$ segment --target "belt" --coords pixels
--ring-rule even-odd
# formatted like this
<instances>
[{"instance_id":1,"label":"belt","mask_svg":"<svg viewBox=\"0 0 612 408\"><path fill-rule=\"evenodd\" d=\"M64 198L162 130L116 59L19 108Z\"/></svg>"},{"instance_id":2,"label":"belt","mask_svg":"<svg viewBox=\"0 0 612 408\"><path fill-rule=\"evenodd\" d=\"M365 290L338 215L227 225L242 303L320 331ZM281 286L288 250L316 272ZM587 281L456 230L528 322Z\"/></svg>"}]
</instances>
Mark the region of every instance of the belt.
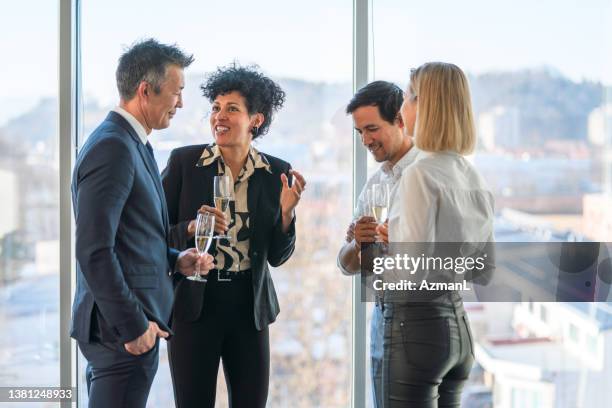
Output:
<instances>
[{"instance_id":1,"label":"belt","mask_svg":"<svg viewBox=\"0 0 612 408\"><path fill-rule=\"evenodd\" d=\"M227 271L225 270L211 269L206 277L209 280L213 280L221 282L240 281L249 280L252 278L252 274L251 269L246 270L242 271Z\"/></svg>"}]
</instances>

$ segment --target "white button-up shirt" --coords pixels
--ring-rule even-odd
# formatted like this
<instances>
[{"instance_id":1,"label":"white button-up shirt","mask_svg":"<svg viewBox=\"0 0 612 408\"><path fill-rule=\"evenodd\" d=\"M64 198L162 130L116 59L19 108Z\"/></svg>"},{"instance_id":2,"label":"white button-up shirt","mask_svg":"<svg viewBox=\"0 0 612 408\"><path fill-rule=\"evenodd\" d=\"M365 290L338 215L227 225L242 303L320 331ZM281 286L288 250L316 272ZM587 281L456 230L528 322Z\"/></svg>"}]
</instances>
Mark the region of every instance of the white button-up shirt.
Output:
<instances>
[{"instance_id":1,"label":"white button-up shirt","mask_svg":"<svg viewBox=\"0 0 612 408\"><path fill-rule=\"evenodd\" d=\"M421 152L414 163L403 172L394 201L389 213L389 242L493 242L494 199L483 179L473 166L462 155L452 152L443 152L433 153Z\"/></svg>"},{"instance_id":2,"label":"white button-up shirt","mask_svg":"<svg viewBox=\"0 0 612 408\"><path fill-rule=\"evenodd\" d=\"M388 161L382 164L380 168L369 178L363 187L359 195L353 217L353 222L365 215L373 216L369 209L369 206L367 193L373 184L388 183L390 187L390 207L392 207L397 189L398 183L401 178L402 173L408 166L412 164L418 155L419 151L416 147L412 146L410 150L406 153L393 165ZM339 253L337 260L337 264L343 273L350 274L346 267L342 264Z\"/></svg>"},{"instance_id":3,"label":"white button-up shirt","mask_svg":"<svg viewBox=\"0 0 612 408\"><path fill-rule=\"evenodd\" d=\"M355 210L353 222L364 215L374 216L368 209L369 207L367 192L371 189L371 185L385 183L389 185L390 191L389 197L390 207L393 206L394 198L397 191L398 182L400 181L402 173L407 167L413 163L419 152L417 148L413 146L408 152L393 165L387 161L381 165L381 166L367 181L360 193Z\"/></svg>"},{"instance_id":4,"label":"white button-up shirt","mask_svg":"<svg viewBox=\"0 0 612 408\"><path fill-rule=\"evenodd\" d=\"M120 115L130 124L137 134L142 143L146 145L148 138L146 131L143 125L130 113L121 107L117 106L112 110L116 113Z\"/></svg>"}]
</instances>

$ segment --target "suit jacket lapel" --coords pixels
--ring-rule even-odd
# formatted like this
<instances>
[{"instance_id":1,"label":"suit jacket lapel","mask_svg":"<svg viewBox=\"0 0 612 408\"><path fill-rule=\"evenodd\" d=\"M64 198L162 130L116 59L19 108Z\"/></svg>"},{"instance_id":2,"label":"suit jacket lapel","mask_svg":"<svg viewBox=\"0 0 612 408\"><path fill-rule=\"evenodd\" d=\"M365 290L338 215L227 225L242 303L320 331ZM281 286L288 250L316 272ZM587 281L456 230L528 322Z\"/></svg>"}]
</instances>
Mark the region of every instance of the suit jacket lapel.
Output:
<instances>
[{"instance_id":1,"label":"suit jacket lapel","mask_svg":"<svg viewBox=\"0 0 612 408\"><path fill-rule=\"evenodd\" d=\"M142 142L138 141L137 146L139 152L151 177L153 181L159 198L161 203L162 211L162 217L164 222L165 228L167 233L169 229L169 225L167 207L163 190L163 188L157 165L154 160L149 153L146 146L142 144Z\"/></svg>"},{"instance_id":2,"label":"suit jacket lapel","mask_svg":"<svg viewBox=\"0 0 612 408\"><path fill-rule=\"evenodd\" d=\"M152 179L159 198L161 203L162 211L162 218L167 238L169 230L169 223L167 206L159 171L156 163L147 150L147 147L142 142L133 128L127 121L127 120L117 113L113 111L110 111L106 119L117 124L124 128L136 143L139 152Z\"/></svg>"}]
</instances>

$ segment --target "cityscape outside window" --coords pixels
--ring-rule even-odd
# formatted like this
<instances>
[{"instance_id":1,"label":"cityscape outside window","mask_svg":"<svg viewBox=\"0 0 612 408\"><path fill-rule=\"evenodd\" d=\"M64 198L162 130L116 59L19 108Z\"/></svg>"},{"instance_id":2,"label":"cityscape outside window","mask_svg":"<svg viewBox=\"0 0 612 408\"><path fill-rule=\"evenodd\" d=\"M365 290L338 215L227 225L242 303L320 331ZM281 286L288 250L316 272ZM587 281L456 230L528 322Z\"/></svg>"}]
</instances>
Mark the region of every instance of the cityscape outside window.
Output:
<instances>
[{"instance_id":1,"label":"cityscape outside window","mask_svg":"<svg viewBox=\"0 0 612 408\"><path fill-rule=\"evenodd\" d=\"M160 170L164 169L171 150L184 145L213 142L208 120L210 105L201 94L199 87L208 72L236 61L242 65L257 64L263 72L279 83L286 93L286 104L275 117L268 133L253 145L259 150L286 160L307 179L308 187L297 210L297 240L295 252L287 263L271 271L279 298L281 312L276 322L270 326L271 346L271 368L268 404L272 407L344 407L350 405L351 353L351 280L344 278L336 268L336 255L351 215L352 179L352 122L343 111L352 93L352 1L345 1L331 3L319 0L297 5L291 2L269 1L256 3L242 0L228 4L184 0L169 8L163 0L129 2L112 0L104 2L82 2L82 63L84 128L79 141L80 145L117 102L114 72L122 48L141 38L153 37L162 42L176 43L187 52L194 54L195 61L185 72L184 107L178 111L168 129L153 132L150 138ZM160 365L148 403L151 407L172 406L173 394L165 347L160 352ZM227 406L227 395L221 367L216 406ZM133 17L143 7L161 12L152 14L141 23L135 23ZM127 29L109 33L107 25L109 20ZM80 359L79 380L84 385L84 360ZM81 388L80 402L86 401L85 386ZM117 8L124 10L119 17L116 12Z\"/></svg>"},{"instance_id":2,"label":"cityscape outside window","mask_svg":"<svg viewBox=\"0 0 612 408\"><path fill-rule=\"evenodd\" d=\"M114 72L122 47L147 37L177 44L197 58L186 72L185 107L177 113L170 128L151 135L160 170L173 147L212 141L207 119L209 106L198 90L206 72L235 61L245 65L255 63L287 91L287 103L256 148L287 160L305 175L309 186L299 206L297 247L290 262L272 271L282 307L278 321L271 326L271 362L270 406L341 407L350 406L351 352L351 279L342 276L336 267L336 256L352 214L352 122L343 111L352 94L352 1L298 3L269 0L257 3L240 0L229 5L186 0L169 7L162 1L108 2L81 1L83 117L79 146L117 101ZM441 60L457 64L469 74L479 139L478 149L471 158L496 195L496 240L501 241L610 241L612 236L612 66L610 40L612 11L607 1L594 0L585 8L569 2L517 0L506 4L481 0L434 3L373 0L372 22L374 79L390 80L405 88L410 69L428 61ZM58 1L31 4L14 2L0 14L4 35L0 40L0 52L9 57L0 80L0 182L4 191L0 204L0 330L11 335L0 337L0 386L59 386L59 180L57 77ZM612 399L612 365L603 357L612 350L612 307L605 303L540 303L531 302L467 304L476 342L476 363L464 394L464 407L600 407ZM166 353L162 349L158 374L149 401L150 406L171 406L173 398ZM83 359L79 360L77 375L81 387L80 404L86 403ZM220 371L218 406L227 406L225 387ZM141 25L132 18L143 7L153 11ZM367 405L372 406L368 372ZM109 20L122 30L107 30ZM369 162L370 175L378 165Z\"/></svg>"},{"instance_id":3,"label":"cityscape outside window","mask_svg":"<svg viewBox=\"0 0 612 408\"><path fill-rule=\"evenodd\" d=\"M470 159L487 181L496 198L495 236L501 242L588 241L610 242L612 237L612 103L609 97L612 75L609 22L612 10L608 1L594 1L579 9L569 2L540 1L489 2L482 0L463 2L403 2L396 0L375 0L373 14L375 78L395 81L405 89L411 68L429 61L453 62L469 75L479 145ZM601 338L603 353L612 351L612 308L606 303L540 303L532 302L466 304L476 343L476 364L463 396L464 407L604 407L612 396L608 383L612 375L612 365L597 353L597 338Z\"/></svg>"},{"instance_id":4,"label":"cityscape outside window","mask_svg":"<svg viewBox=\"0 0 612 408\"><path fill-rule=\"evenodd\" d=\"M60 386L59 349L59 174L57 82L58 70L58 1L36 2L37 12L32 14L32 4L25 2L14 2L0 13L0 24L3 34L0 38L0 52L3 56L3 72L0 76L0 185L2 189L0 201L0 333L0 387L17 386ZM39 403L36 407L49 406Z\"/></svg>"}]
</instances>

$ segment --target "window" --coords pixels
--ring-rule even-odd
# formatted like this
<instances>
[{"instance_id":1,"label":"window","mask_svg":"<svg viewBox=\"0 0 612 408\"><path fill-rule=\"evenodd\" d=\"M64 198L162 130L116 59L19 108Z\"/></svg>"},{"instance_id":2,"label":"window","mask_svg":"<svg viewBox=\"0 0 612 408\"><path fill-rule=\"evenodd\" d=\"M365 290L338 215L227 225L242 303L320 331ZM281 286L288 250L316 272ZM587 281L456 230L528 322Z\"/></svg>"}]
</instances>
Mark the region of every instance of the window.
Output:
<instances>
[{"instance_id":1,"label":"window","mask_svg":"<svg viewBox=\"0 0 612 408\"><path fill-rule=\"evenodd\" d=\"M335 256L351 214L351 122L343 110L351 95L352 3L315 0L306 4L268 0L256 4L241 0L228 5L182 0L170 7L162 1L110 2L80 1L82 33L83 129L77 144L81 144L116 101L114 71L121 48L146 35L174 43L195 54L198 61L189 69L185 105L169 130L156 133L153 140L160 168L164 168L169 152L177 146L211 140L206 118L208 107L196 88L205 72L237 60L244 64L257 63L287 90L288 102L273 124L271 132L256 147L288 160L308 178L310 187L299 208L299 248L291 262L273 272L283 312L272 328L272 362L270 406L284 406L299 399L305 406L347 406L350 402L351 360L350 279L341 276L335 267ZM405 87L409 68L429 60L448 60L464 68L470 77L481 145L472 159L486 177L496 196L500 217L514 221L509 210L526 212L553 226L540 238L609 240L612 235L612 187L610 82L609 5L598 0L586 8L552 1L491 4L482 0L430 4L395 0L373 0L374 78L392 80ZM0 339L0 385L59 385L59 364L59 324L59 246L59 211L57 88L57 1L37 2L33 13L29 3L12 2L0 16L0 22L7 33L0 41L0 51L11 58L4 69L0 115L0 181L4 193L0 205L0 330L12 333ZM150 400L151 407L172 405L172 398L165 351ZM562 325L566 316L540 309L540 319ZM152 10L144 23L128 17L143 9ZM587 384L584 395L602 395L597 382ZM568 337L577 344L580 340L578 328L571 324ZM591 351L598 347L598 336L587 336L586 343ZM233 13L231 27L219 16ZM509 328L500 321L492 322L487 327ZM109 20L122 30L107 30ZM539 30L516 30L517 24ZM83 384L82 363L78 381Z\"/></svg>"},{"instance_id":2,"label":"window","mask_svg":"<svg viewBox=\"0 0 612 408\"><path fill-rule=\"evenodd\" d=\"M472 160L495 193L497 211L502 215L505 208L528 213L552 224L554 233L564 231L604 242L609 234L596 228L602 222L595 214L607 217L612 215L604 203L611 186L605 171L610 164L601 152L610 143L607 102L602 95L611 80L608 60L604 57L610 46L604 42L606 3L598 2L588 9L547 1L536 4L527 1L494 3L478 0L466 3L448 1L432 3L407 3L396 0L376 0L374 11L374 33L375 75L377 79L393 80L405 87L409 79L409 69L428 61L445 61L457 64L466 72L470 81L476 125L480 143ZM517 20L525 27L542 27L537 30L515 30ZM544 21L540 17L554 11L555 18ZM578 33L566 30L568 26L579 27Z\"/></svg>"},{"instance_id":3,"label":"window","mask_svg":"<svg viewBox=\"0 0 612 408\"><path fill-rule=\"evenodd\" d=\"M609 87L612 83L609 2L599 1L591 2L588 7L576 7L575 3L548 0L536 3L524 0L509 2L468 1L408 2L397 0L375 0L373 4L374 70L376 79L394 81L404 88L408 85L410 69L429 61L451 62L462 68L469 78L479 143L470 159L486 180L496 199L496 226L512 225L515 232L498 234L497 241L572 241L581 239L608 242L612 236L611 173L612 113L609 97ZM470 311L470 318L483 326L475 335L477 343L480 336L509 340L537 334L532 317L540 319L552 328L565 326L570 318L564 313L552 313L550 307L528 301L529 317L516 308L508 314L494 313L491 304L482 304L484 311ZM527 407L537 403L522 393L502 394L494 390L496 401L505 406ZM606 393L602 385L590 382L577 405L594 406L602 401L590 396ZM568 372L551 364L538 365L526 350L524 355L517 356L518 361L534 361L533 365L559 378ZM578 327L571 325L569 331L570 341L576 345L580 340ZM557 393L566 386L558 379L550 385ZM559 347L560 340L551 339L551 350ZM570 305L557 310L581 309ZM596 316L585 314L581 318L593 320ZM501 365L488 367L495 372ZM598 376L599 372L589 371L589 375ZM562 358L573 359L569 352Z\"/></svg>"},{"instance_id":4,"label":"window","mask_svg":"<svg viewBox=\"0 0 612 408\"><path fill-rule=\"evenodd\" d=\"M532 390L512 387L511 392L511 408L538 408L542 406L541 403L542 397L541 393L536 390Z\"/></svg>"},{"instance_id":5,"label":"window","mask_svg":"<svg viewBox=\"0 0 612 408\"><path fill-rule=\"evenodd\" d=\"M579 344L580 340L580 335L579 330L577 326L571 323L569 325L569 337L570 341L576 344Z\"/></svg>"},{"instance_id":6,"label":"window","mask_svg":"<svg viewBox=\"0 0 612 408\"><path fill-rule=\"evenodd\" d=\"M2 199L0 205L0 331L5 334L0 337L0 386L59 386L59 214L58 97L57 91L58 39L58 1L36 3L37 12L32 14L32 5L27 2L14 2L0 14L0 24L5 33L0 40L0 52L6 57L0 81L1 96L0 101L0 184L2 188ZM45 64L45 69L40 69L41 63Z\"/></svg>"},{"instance_id":7,"label":"window","mask_svg":"<svg viewBox=\"0 0 612 408\"><path fill-rule=\"evenodd\" d=\"M176 43L197 59L185 72L184 108L179 111L168 129L153 133L151 139L160 169L164 168L171 149L181 146L212 141L208 121L209 105L200 94L199 86L206 73L236 60L242 64L257 63L265 73L279 82L287 94L285 107L277 114L268 134L254 144L257 149L288 161L307 178L308 186L297 211L298 231L296 251L288 263L272 271L281 309L277 322L270 326L271 344L270 406L294 406L297 400L304 406L342 407L350 404L351 352L351 279L342 276L335 266L336 255L351 217L352 167L352 124L343 111L352 94L352 1L326 2L319 0L306 3L275 1L252 2L238 1L228 5L217 2L180 1L171 5L160 0L129 2L112 0L104 2L85 1L82 5L82 63L84 123L80 144L117 102L114 74L122 47L149 35L167 43ZM173 397L166 351L160 353L160 365L149 401L149 406L171 406ZM224 406L225 386L219 385L218 406ZM144 9L152 11L142 22L132 18ZM108 31L108 21L123 29Z\"/></svg>"},{"instance_id":8,"label":"window","mask_svg":"<svg viewBox=\"0 0 612 408\"><path fill-rule=\"evenodd\" d=\"M547 308L544 304L540 304L540 318L542 322L547 323L548 321L548 310Z\"/></svg>"},{"instance_id":9,"label":"window","mask_svg":"<svg viewBox=\"0 0 612 408\"><path fill-rule=\"evenodd\" d=\"M593 354L597 354L598 342L598 336L596 335L587 335L587 347L590 353Z\"/></svg>"},{"instance_id":10,"label":"window","mask_svg":"<svg viewBox=\"0 0 612 408\"><path fill-rule=\"evenodd\" d=\"M524 390L513 387L511 393L511 397L512 401L511 406L513 408L526 408L525 403L525 394Z\"/></svg>"}]
</instances>

